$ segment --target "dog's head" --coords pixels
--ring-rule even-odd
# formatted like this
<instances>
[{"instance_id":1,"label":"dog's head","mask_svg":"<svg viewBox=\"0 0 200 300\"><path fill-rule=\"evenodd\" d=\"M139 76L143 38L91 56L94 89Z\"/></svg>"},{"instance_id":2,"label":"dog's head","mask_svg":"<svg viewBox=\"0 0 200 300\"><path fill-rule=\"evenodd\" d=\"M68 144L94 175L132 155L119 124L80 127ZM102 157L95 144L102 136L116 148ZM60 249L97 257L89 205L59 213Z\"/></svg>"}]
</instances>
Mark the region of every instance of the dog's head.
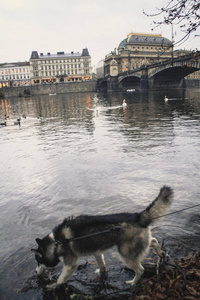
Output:
<instances>
[{"instance_id":1,"label":"dog's head","mask_svg":"<svg viewBox=\"0 0 200 300\"><path fill-rule=\"evenodd\" d=\"M54 241L48 236L42 239L37 238L36 241L38 245L38 249L31 249L32 252L34 252L36 261L37 261L37 265L36 272L38 275L42 274L44 270L48 267L54 267L58 264L59 260L57 256L56 255L56 246Z\"/></svg>"}]
</instances>

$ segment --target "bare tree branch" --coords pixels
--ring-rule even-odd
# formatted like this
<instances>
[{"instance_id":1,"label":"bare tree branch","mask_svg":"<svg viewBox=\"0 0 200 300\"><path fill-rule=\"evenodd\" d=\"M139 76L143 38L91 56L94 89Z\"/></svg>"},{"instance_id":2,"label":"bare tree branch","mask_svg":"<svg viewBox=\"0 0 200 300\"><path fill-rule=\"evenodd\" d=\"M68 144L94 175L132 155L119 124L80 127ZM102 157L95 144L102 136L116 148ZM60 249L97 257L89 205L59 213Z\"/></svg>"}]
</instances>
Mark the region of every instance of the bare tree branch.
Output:
<instances>
[{"instance_id":1,"label":"bare tree branch","mask_svg":"<svg viewBox=\"0 0 200 300\"><path fill-rule=\"evenodd\" d=\"M143 12L146 16L154 18L160 17L161 19L162 20L158 21L153 20L153 24L154 26L153 30L161 25L168 25L172 24L179 27L181 31L184 35L182 39L176 43L178 43L183 40L187 38L188 38L191 33L196 31L199 26L200 28L200 0L169 0L169 1L166 6L159 8L155 8L158 12L153 14L149 14L144 11Z\"/></svg>"}]
</instances>

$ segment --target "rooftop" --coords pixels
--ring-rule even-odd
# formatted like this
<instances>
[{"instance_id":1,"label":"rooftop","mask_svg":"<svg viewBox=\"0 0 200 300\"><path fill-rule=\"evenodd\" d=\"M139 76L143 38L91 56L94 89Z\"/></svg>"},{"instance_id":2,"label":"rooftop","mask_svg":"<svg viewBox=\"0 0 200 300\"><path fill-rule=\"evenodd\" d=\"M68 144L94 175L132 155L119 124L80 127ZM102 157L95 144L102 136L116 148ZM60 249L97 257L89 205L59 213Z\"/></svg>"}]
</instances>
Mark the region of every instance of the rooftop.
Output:
<instances>
[{"instance_id":1,"label":"rooftop","mask_svg":"<svg viewBox=\"0 0 200 300\"><path fill-rule=\"evenodd\" d=\"M26 61L27 62L20 62L6 63L0 63L0 68L4 68L2 67L6 68L19 67L29 66L30 64L30 63Z\"/></svg>"},{"instance_id":2,"label":"rooftop","mask_svg":"<svg viewBox=\"0 0 200 300\"><path fill-rule=\"evenodd\" d=\"M42 53L38 54L38 51L32 51L31 55L31 59L43 59L56 58L60 59L61 58L69 58L74 57L89 56L89 52L87 48L84 48L82 51L82 53L71 51L70 53L66 53L63 51L57 52L56 54L52 54L49 52L46 54Z\"/></svg>"},{"instance_id":3,"label":"rooftop","mask_svg":"<svg viewBox=\"0 0 200 300\"><path fill-rule=\"evenodd\" d=\"M172 46L172 42L168 39L164 37L163 38L161 34L157 34L137 33L132 33L132 32L126 36L128 37L120 42L118 49L127 49L127 45L130 44L144 44L142 45L153 44L163 46Z\"/></svg>"}]
</instances>

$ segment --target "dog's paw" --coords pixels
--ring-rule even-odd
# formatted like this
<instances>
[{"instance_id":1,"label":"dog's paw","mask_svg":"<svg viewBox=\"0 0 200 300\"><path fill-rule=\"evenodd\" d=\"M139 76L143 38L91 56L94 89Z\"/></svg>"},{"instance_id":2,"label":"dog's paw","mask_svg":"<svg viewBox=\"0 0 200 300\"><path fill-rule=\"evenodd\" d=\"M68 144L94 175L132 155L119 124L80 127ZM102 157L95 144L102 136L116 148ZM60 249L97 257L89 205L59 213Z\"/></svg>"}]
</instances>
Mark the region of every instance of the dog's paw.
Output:
<instances>
[{"instance_id":1,"label":"dog's paw","mask_svg":"<svg viewBox=\"0 0 200 300\"><path fill-rule=\"evenodd\" d=\"M131 285L131 286L135 285L135 280L133 279L134 280L127 281L124 283Z\"/></svg>"},{"instance_id":2,"label":"dog's paw","mask_svg":"<svg viewBox=\"0 0 200 300\"><path fill-rule=\"evenodd\" d=\"M95 270L95 274L99 275L104 274L107 272L106 269L107 268L102 268L101 270L100 268Z\"/></svg>"},{"instance_id":3,"label":"dog's paw","mask_svg":"<svg viewBox=\"0 0 200 300\"><path fill-rule=\"evenodd\" d=\"M45 286L47 287L44 287L48 290L51 290L56 289L59 285L57 283L53 283L51 284Z\"/></svg>"}]
</instances>

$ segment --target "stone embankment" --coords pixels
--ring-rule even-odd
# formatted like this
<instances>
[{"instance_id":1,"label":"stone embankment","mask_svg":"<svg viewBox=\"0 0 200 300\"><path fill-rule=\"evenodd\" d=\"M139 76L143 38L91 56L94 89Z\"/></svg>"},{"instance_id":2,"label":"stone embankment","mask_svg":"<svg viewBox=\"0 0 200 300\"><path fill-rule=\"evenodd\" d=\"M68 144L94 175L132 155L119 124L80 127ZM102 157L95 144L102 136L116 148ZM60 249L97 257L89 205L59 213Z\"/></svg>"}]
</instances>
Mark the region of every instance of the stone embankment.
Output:
<instances>
[{"instance_id":1,"label":"stone embankment","mask_svg":"<svg viewBox=\"0 0 200 300\"><path fill-rule=\"evenodd\" d=\"M5 88L1 89L1 91L4 95L4 97L9 97L30 96L44 95L53 94L62 94L69 93L90 92L95 92L96 90L96 81L94 80L90 80L92 81L74 82L58 83L37 85L17 87L13 87Z\"/></svg>"}]
</instances>

